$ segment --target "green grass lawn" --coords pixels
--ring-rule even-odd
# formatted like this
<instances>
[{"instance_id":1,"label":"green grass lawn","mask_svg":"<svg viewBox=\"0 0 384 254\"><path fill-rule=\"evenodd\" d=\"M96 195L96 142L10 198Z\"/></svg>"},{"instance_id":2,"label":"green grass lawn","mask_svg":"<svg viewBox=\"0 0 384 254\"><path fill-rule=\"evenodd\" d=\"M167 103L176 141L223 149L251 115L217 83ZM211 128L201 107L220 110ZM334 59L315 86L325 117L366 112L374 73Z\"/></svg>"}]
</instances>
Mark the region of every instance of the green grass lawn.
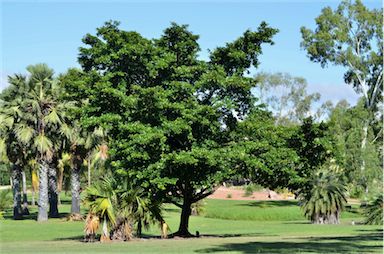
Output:
<instances>
[{"instance_id":1,"label":"green grass lawn","mask_svg":"<svg viewBox=\"0 0 384 254\"><path fill-rule=\"evenodd\" d=\"M305 221L296 202L292 201L262 201L207 200L205 216L192 216L190 222L190 231L194 233L199 230L201 237L192 239L172 239L162 240L155 237L160 235L159 226L153 226L150 230L145 232L146 238L128 242L100 243L83 243L83 222L67 222L65 218L57 219L51 219L45 223L38 223L32 219L36 216L36 208L31 208L31 215L28 219L21 221L15 221L7 219L0 222L0 253L218 253L222 252L229 253L341 253L361 253L382 252L382 226L351 225L352 220L359 222L363 219L356 213L343 213L341 225L313 225ZM176 231L179 219L179 210L173 206L166 206L165 213L166 219L172 231ZM60 211L64 214L69 211L69 204L64 196Z\"/></svg>"}]
</instances>

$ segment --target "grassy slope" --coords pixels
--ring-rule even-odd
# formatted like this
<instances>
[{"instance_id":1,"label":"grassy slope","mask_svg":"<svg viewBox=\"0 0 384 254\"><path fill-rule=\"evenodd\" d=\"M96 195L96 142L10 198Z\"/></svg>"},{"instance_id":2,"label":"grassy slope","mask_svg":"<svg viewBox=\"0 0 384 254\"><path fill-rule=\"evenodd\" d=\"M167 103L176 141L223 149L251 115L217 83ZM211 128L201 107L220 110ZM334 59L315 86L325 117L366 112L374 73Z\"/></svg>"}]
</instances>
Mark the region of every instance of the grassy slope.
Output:
<instances>
[{"instance_id":1,"label":"grassy slope","mask_svg":"<svg viewBox=\"0 0 384 254\"><path fill-rule=\"evenodd\" d=\"M341 225L312 225L303 220L302 215L295 221L300 211L295 203L263 202L257 204L253 201L232 201L208 200L206 215L219 218L191 217L190 227L191 233L197 230L205 237L197 239L163 240L153 239L138 240L126 243L90 244L80 242L83 236L83 222L67 222L63 219L52 219L46 223L38 223L32 220L17 221L5 220L0 222L0 253L119 253L123 252L136 253L212 253L230 251L225 253L253 253L257 252L276 253L321 252L325 253L336 252L382 252L382 234L380 226L351 225L352 218L346 218L357 215L346 213ZM177 229L179 214L176 208L169 206L166 210L166 217L172 231ZM159 235L159 228L155 226L145 233L152 236ZM218 219L224 214L236 216L231 220ZM59 208L64 212L68 212L69 207L68 203ZM277 220L271 221L271 213ZM240 215L249 220L240 220ZM359 221L359 217L352 220ZM262 210L260 206L265 206ZM36 209L32 209L33 214Z\"/></svg>"},{"instance_id":2,"label":"grassy slope","mask_svg":"<svg viewBox=\"0 0 384 254\"><path fill-rule=\"evenodd\" d=\"M303 220L303 214L298 205L298 201L260 201L214 200L208 200L205 216L211 218L215 218L237 220L245 220L268 221L290 221ZM341 216L343 218L357 218L362 215L356 213L358 209L354 209L353 212L343 212Z\"/></svg>"}]
</instances>

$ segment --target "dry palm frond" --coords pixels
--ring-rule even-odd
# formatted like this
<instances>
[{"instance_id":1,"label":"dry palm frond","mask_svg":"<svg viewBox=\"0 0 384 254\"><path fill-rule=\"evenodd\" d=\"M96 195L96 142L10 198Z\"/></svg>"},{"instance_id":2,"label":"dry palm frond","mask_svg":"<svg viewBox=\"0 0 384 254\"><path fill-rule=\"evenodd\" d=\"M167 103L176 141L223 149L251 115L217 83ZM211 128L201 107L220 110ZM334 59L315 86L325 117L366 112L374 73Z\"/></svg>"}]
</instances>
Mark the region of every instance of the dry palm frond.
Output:
<instances>
[{"instance_id":1,"label":"dry palm frond","mask_svg":"<svg viewBox=\"0 0 384 254\"><path fill-rule=\"evenodd\" d=\"M82 215L81 214L77 214L73 213L71 214L67 217L67 221L83 221L84 219Z\"/></svg>"},{"instance_id":2,"label":"dry palm frond","mask_svg":"<svg viewBox=\"0 0 384 254\"><path fill-rule=\"evenodd\" d=\"M99 217L92 213L89 213L86 218L85 223L84 231L86 235L95 235L99 227L100 223Z\"/></svg>"}]
</instances>

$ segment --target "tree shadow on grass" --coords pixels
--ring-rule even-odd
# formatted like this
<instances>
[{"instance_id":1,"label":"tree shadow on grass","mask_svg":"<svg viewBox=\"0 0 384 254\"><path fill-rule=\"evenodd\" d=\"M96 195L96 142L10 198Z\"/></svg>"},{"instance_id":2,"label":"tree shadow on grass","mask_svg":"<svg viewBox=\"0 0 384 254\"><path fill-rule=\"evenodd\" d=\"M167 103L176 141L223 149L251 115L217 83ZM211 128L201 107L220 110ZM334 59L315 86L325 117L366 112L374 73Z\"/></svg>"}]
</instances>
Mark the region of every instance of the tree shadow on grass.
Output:
<instances>
[{"instance_id":1,"label":"tree shadow on grass","mask_svg":"<svg viewBox=\"0 0 384 254\"><path fill-rule=\"evenodd\" d=\"M224 238L241 237L247 237L268 236L278 236L276 235L271 235L273 234L268 235L261 233L240 233L238 234L201 234L200 237L205 237L220 238Z\"/></svg>"},{"instance_id":2,"label":"tree shadow on grass","mask_svg":"<svg viewBox=\"0 0 384 254\"><path fill-rule=\"evenodd\" d=\"M291 206L296 207L298 206L298 202L297 201L285 200L272 200L268 201L258 201L241 204L237 204L237 206L244 206L259 207L263 208L270 207L287 207Z\"/></svg>"},{"instance_id":3,"label":"tree shadow on grass","mask_svg":"<svg viewBox=\"0 0 384 254\"><path fill-rule=\"evenodd\" d=\"M54 238L53 241L62 241L69 240L73 241L84 242L84 235L78 235L76 236L62 237Z\"/></svg>"},{"instance_id":4,"label":"tree shadow on grass","mask_svg":"<svg viewBox=\"0 0 384 254\"><path fill-rule=\"evenodd\" d=\"M37 217L38 213L36 210L35 212L31 212L27 215L23 215L22 219L19 220L37 220ZM9 220L13 220L13 216L12 211L8 212L8 210L4 215L4 219ZM54 217L59 219L66 218L69 214L70 213L66 213L60 212L57 217ZM52 218L54 218L53 217L49 217L49 219Z\"/></svg>"},{"instance_id":5,"label":"tree shadow on grass","mask_svg":"<svg viewBox=\"0 0 384 254\"><path fill-rule=\"evenodd\" d=\"M234 251L246 254L251 253L296 253L300 252L317 253L346 253L354 252L358 253L375 252L380 252L382 249L382 234L377 232L366 234L361 234L354 236L328 237L321 237L301 238L302 241L298 242L285 241L263 242L257 241L242 243L230 243L224 244L211 248L202 249L195 252L199 253L209 253L230 251ZM377 245L367 244L367 241L377 241Z\"/></svg>"}]
</instances>

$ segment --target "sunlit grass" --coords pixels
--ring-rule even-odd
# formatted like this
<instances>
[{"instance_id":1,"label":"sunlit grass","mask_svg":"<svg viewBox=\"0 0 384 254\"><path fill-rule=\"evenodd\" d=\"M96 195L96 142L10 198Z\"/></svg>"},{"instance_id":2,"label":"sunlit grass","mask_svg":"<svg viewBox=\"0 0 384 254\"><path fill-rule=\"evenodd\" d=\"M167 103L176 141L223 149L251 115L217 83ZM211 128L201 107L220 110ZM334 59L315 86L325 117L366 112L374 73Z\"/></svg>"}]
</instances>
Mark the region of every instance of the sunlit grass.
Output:
<instances>
[{"instance_id":1,"label":"sunlit grass","mask_svg":"<svg viewBox=\"0 0 384 254\"><path fill-rule=\"evenodd\" d=\"M98 243L82 243L84 222L66 222L65 213L69 212L70 204L68 196L62 196L63 202L59 209L63 217L58 219L52 219L44 223L38 223L33 219L37 210L35 206L30 208L31 216L27 219L20 221L15 221L7 219L0 222L0 253L143 253L215 253L219 252L234 253L253 253L257 252L274 253L319 252L327 253L334 252L353 252L357 253L382 251L382 235L381 226L351 225L352 219L358 223L363 220L358 214L348 213L342 214L342 223L338 225L311 225L302 215L300 209L295 201L279 202L264 201L259 203L252 201L216 200L207 200L206 212L204 216L191 216L189 229L193 233L199 231L201 237L193 239L179 239L159 240L160 230L158 225L153 225L145 234L146 239L140 239L129 242L104 244ZM179 209L171 205L165 205L165 218L173 233L177 230L179 221ZM232 216L232 219L219 219L225 216Z\"/></svg>"}]
</instances>

